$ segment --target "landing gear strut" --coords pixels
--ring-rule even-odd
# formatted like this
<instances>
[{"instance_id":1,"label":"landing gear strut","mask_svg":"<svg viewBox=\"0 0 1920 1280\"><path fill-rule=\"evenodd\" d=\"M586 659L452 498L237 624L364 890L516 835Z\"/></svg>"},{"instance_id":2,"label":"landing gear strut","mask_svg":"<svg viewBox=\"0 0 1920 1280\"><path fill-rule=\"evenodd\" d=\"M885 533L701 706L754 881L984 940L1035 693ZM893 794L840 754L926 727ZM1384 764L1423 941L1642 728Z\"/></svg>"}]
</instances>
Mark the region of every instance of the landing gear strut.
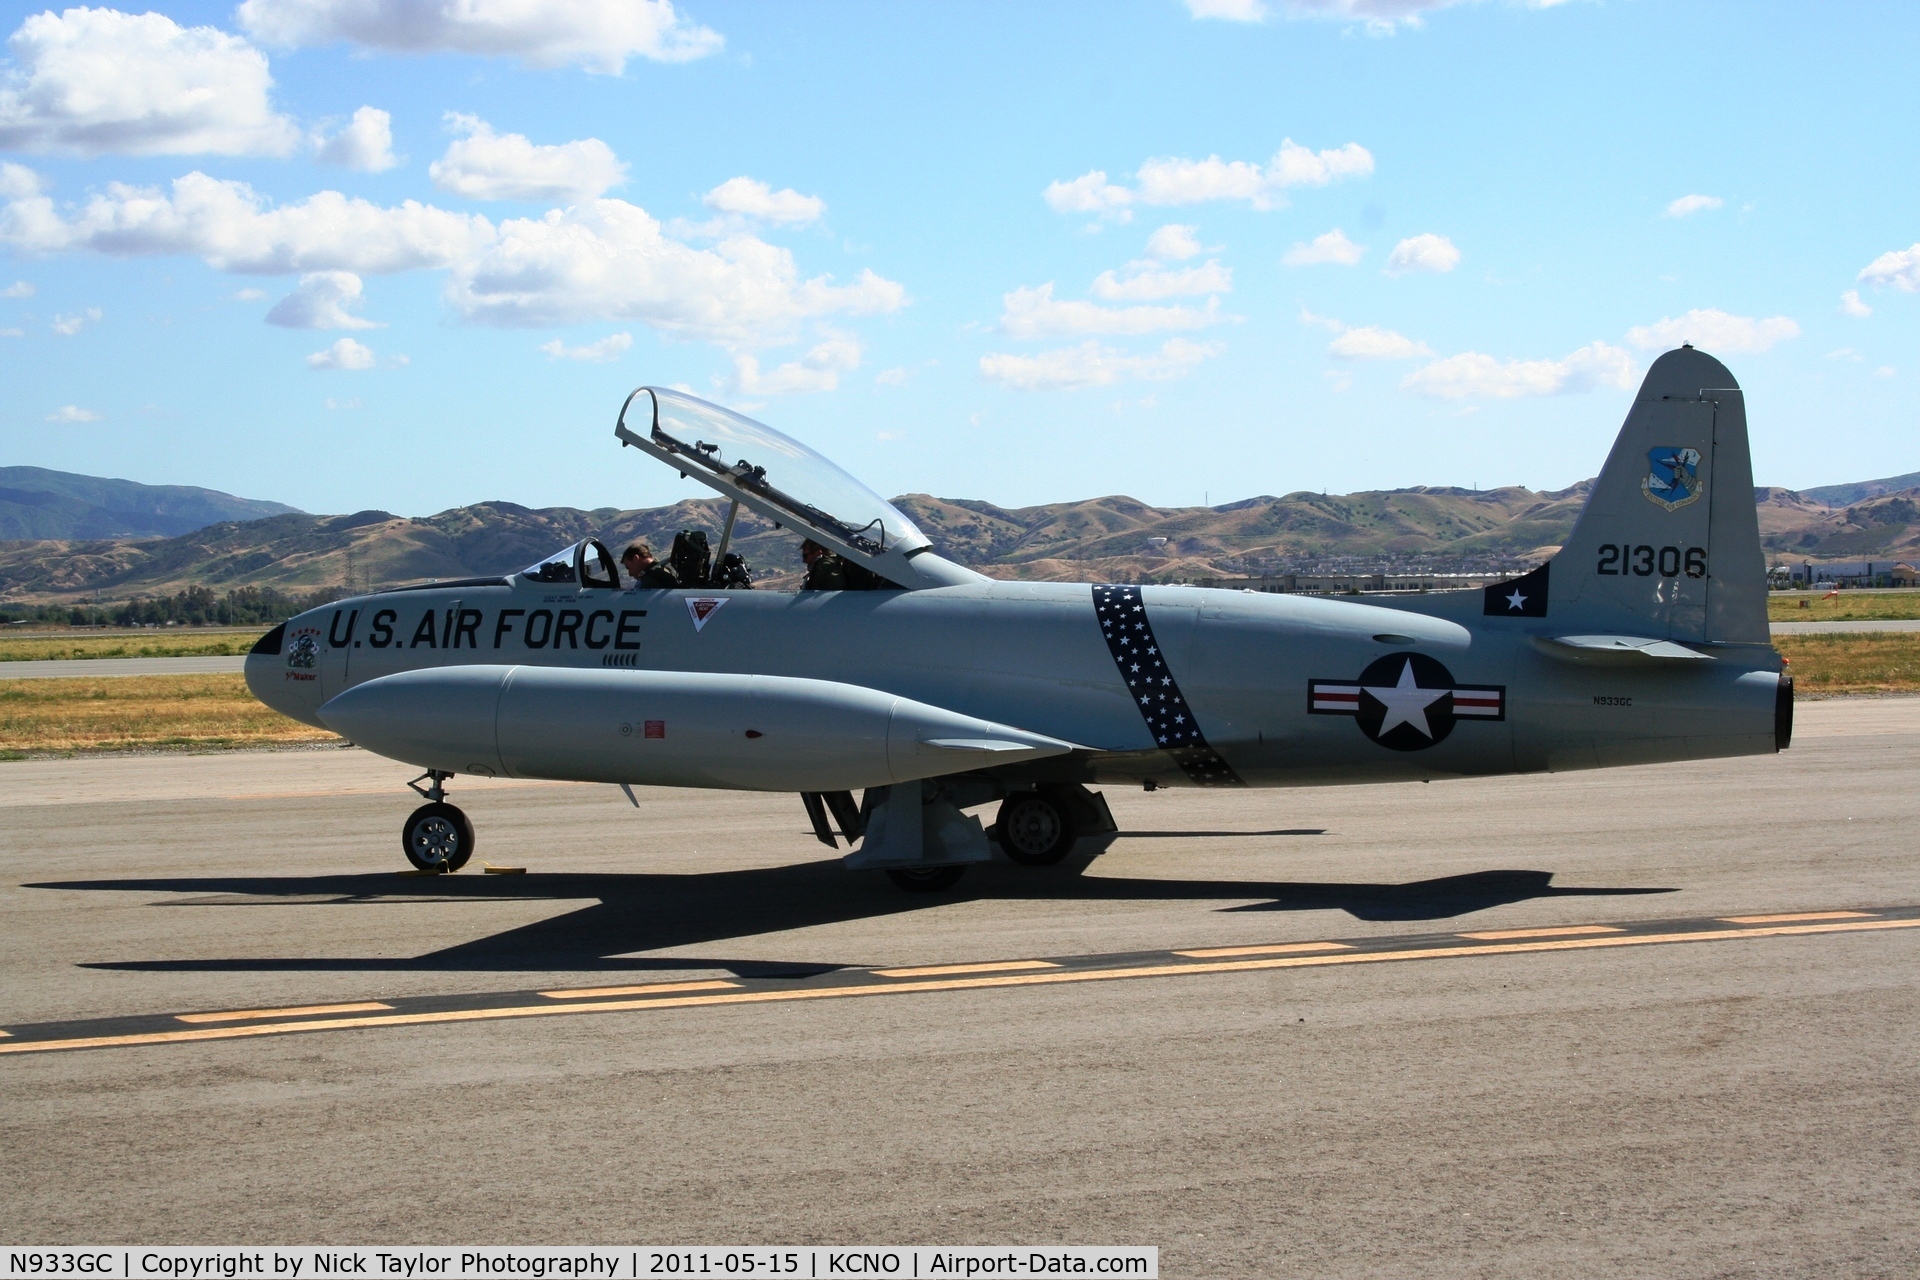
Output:
<instances>
[{"instance_id":1,"label":"landing gear strut","mask_svg":"<svg viewBox=\"0 0 1920 1280\"><path fill-rule=\"evenodd\" d=\"M409 781L408 786L430 802L411 813L403 828L402 844L406 857L420 872L449 873L457 871L469 861L475 848L475 837L472 825L462 810L445 802L444 781L453 775L447 772L429 769L422 777ZM426 788L419 785L423 779L430 783Z\"/></svg>"}]
</instances>

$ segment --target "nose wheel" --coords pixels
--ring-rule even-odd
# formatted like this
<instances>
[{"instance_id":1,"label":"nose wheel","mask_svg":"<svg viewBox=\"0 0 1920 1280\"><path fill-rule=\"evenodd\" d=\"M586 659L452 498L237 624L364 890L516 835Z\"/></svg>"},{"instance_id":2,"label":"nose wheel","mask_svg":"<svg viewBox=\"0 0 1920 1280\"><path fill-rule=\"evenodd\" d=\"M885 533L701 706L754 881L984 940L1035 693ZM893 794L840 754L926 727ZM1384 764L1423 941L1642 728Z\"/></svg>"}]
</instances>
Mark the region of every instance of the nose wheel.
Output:
<instances>
[{"instance_id":1,"label":"nose wheel","mask_svg":"<svg viewBox=\"0 0 1920 1280\"><path fill-rule=\"evenodd\" d=\"M445 801L444 780L453 775L437 771L430 771L424 776L431 784L423 789L416 778L407 785L430 801L410 814L403 828L402 847L409 862L419 871L431 873L450 873L460 870L470 859L476 846L472 824L463 811Z\"/></svg>"}]
</instances>

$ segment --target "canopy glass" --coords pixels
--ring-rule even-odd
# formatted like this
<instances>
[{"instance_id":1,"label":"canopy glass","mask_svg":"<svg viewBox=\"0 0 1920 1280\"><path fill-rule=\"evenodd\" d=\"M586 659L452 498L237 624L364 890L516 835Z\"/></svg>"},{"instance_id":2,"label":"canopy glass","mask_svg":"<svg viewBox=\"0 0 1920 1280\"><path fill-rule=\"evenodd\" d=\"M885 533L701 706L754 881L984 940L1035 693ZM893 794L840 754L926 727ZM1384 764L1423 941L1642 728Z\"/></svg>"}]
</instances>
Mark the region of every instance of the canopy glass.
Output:
<instances>
[{"instance_id":1,"label":"canopy glass","mask_svg":"<svg viewBox=\"0 0 1920 1280\"><path fill-rule=\"evenodd\" d=\"M930 541L902 512L825 458L789 436L732 411L674 390L649 387L655 410L651 431L653 442L707 474L753 494L790 515L798 526L813 526L867 551L912 550Z\"/></svg>"}]
</instances>

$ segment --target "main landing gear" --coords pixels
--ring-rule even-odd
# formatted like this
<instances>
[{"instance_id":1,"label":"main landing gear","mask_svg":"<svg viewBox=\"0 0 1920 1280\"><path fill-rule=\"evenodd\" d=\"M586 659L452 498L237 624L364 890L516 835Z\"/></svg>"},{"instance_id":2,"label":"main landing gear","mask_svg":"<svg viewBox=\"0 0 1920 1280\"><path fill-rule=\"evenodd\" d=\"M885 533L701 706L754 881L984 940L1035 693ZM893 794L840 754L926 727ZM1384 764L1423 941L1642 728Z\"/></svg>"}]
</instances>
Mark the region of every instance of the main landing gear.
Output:
<instances>
[{"instance_id":1,"label":"main landing gear","mask_svg":"<svg viewBox=\"0 0 1920 1280\"><path fill-rule=\"evenodd\" d=\"M403 827L402 844L405 855L415 868L425 873L450 873L460 870L470 859L476 846L472 824L462 810L445 802L444 782L452 774L430 769L420 777L409 782L408 786L430 802L413 811ZM423 779L430 784L423 788L420 784Z\"/></svg>"},{"instance_id":2,"label":"main landing gear","mask_svg":"<svg viewBox=\"0 0 1920 1280\"><path fill-rule=\"evenodd\" d=\"M1066 795L1053 787L1015 793L1004 800L999 808L995 831L999 845L1011 860L1027 867L1057 864L1073 849L1078 836L1073 810Z\"/></svg>"}]
</instances>

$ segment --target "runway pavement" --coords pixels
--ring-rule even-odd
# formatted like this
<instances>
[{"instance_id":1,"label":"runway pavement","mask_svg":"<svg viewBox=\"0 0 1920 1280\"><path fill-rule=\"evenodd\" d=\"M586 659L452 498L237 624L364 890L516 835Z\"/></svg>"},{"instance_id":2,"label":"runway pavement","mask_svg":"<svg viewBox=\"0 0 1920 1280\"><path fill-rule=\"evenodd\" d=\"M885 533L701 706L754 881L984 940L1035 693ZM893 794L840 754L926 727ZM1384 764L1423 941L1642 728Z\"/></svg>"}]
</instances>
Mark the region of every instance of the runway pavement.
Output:
<instances>
[{"instance_id":1,"label":"runway pavement","mask_svg":"<svg viewBox=\"0 0 1920 1280\"><path fill-rule=\"evenodd\" d=\"M1909 1129L1920 1100L1919 698L1803 702L1796 745L1782 756L1547 777L1286 792L1107 791L1124 834L1094 859L1052 869L976 868L952 896L909 895L826 861L795 798L643 791L638 812L612 787L456 782L481 839L474 865L457 877L396 876L407 770L350 749L0 764L0 1150L0 1233L15 1241L1119 1242L1159 1244L1166 1276L1907 1275L1920 1267L1920 1176ZM482 859L525 874L477 875Z\"/></svg>"}]
</instances>

